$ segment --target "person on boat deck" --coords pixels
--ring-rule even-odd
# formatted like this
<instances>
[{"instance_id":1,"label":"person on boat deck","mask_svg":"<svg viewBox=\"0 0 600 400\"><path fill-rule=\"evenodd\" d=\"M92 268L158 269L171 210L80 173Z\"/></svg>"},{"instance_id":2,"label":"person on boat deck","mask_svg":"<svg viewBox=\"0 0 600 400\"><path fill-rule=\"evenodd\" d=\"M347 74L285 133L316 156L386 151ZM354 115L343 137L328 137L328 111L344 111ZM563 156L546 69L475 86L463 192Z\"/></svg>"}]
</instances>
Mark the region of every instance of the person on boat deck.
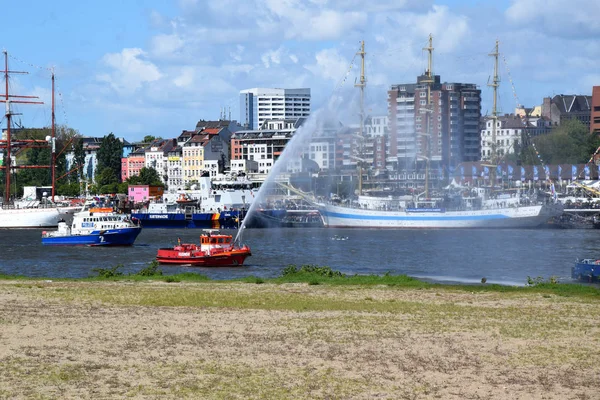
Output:
<instances>
[{"instance_id":1,"label":"person on boat deck","mask_svg":"<svg viewBox=\"0 0 600 400\"><path fill-rule=\"evenodd\" d=\"M177 242L178 246L182 245L181 244L181 239L179 238L178 237Z\"/></svg>"}]
</instances>

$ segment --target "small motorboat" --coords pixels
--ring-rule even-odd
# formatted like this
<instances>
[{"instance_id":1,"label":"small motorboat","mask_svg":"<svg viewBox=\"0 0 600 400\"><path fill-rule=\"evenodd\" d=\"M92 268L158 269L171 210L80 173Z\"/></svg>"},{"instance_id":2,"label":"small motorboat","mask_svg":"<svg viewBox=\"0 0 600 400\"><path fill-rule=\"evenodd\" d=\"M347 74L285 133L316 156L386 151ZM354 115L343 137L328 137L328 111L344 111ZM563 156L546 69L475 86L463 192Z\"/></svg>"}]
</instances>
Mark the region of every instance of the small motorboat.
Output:
<instances>
[{"instance_id":1,"label":"small motorboat","mask_svg":"<svg viewBox=\"0 0 600 400\"><path fill-rule=\"evenodd\" d=\"M592 282L600 280L600 259L578 259L576 262L574 267L572 267L572 278L579 281Z\"/></svg>"},{"instance_id":2,"label":"small motorboat","mask_svg":"<svg viewBox=\"0 0 600 400\"><path fill-rule=\"evenodd\" d=\"M90 207L85 206L82 210L73 215L73 222L69 226L64 220L58 221L58 229L55 231L42 231L42 245L76 245L99 246L128 246L132 245L141 231L142 227L131 219L127 214L116 213L111 207Z\"/></svg>"},{"instance_id":3,"label":"small motorboat","mask_svg":"<svg viewBox=\"0 0 600 400\"><path fill-rule=\"evenodd\" d=\"M168 264L177 265L184 264L192 266L217 267L234 266L241 266L247 257L251 255L251 250L247 245L239 246L234 244L232 235L221 234L218 230L210 230L203 232L200 236L200 244L182 244L179 239L177 245L171 248L159 248L156 259L161 264Z\"/></svg>"},{"instance_id":4,"label":"small motorboat","mask_svg":"<svg viewBox=\"0 0 600 400\"><path fill-rule=\"evenodd\" d=\"M337 241L343 240L341 241L345 240L348 240L348 237L347 236L343 236L335 235L330 239L335 240L339 240Z\"/></svg>"}]
</instances>

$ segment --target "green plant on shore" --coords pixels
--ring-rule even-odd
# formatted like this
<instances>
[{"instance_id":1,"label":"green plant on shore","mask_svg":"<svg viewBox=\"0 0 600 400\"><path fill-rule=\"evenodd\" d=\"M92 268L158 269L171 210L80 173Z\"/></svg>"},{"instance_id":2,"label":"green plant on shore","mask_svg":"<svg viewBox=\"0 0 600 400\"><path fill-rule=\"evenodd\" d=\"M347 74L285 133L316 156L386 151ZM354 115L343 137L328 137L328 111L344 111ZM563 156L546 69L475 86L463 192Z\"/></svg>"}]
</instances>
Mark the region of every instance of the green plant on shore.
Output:
<instances>
[{"instance_id":1,"label":"green plant on shore","mask_svg":"<svg viewBox=\"0 0 600 400\"><path fill-rule=\"evenodd\" d=\"M150 262L148 266L137 272L135 275L144 276L161 276L163 275L163 271L159 269L158 270L159 264L157 260L154 260Z\"/></svg>"},{"instance_id":2,"label":"green plant on shore","mask_svg":"<svg viewBox=\"0 0 600 400\"><path fill-rule=\"evenodd\" d=\"M118 270L123 269L123 264L117 264L117 265L111 268L95 268L91 270L96 273L97 273L98 277L103 278L111 278L121 276L123 276L123 272Z\"/></svg>"},{"instance_id":3,"label":"green plant on shore","mask_svg":"<svg viewBox=\"0 0 600 400\"><path fill-rule=\"evenodd\" d=\"M534 287L542 285L557 285L559 282L558 277L554 276L550 276L546 282L543 277L539 276L535 278L528 276L527 279L527 285L530 286Z\"/></svg>"},{"instance_id":4,"label":"green plant on shore","mask_svg":"<svg viewBox=\"0 0 600 400\"><path fill-rule=\"evenodd\" d=\"M345 277L345 275L339 271L332 270L329 266L320 266L307 264L303 265L298 269L295 264L290 264L284 269L282 273L282 277L293 275L311 274L329 278L334 277Z\"/></svg>"}]
</instances>

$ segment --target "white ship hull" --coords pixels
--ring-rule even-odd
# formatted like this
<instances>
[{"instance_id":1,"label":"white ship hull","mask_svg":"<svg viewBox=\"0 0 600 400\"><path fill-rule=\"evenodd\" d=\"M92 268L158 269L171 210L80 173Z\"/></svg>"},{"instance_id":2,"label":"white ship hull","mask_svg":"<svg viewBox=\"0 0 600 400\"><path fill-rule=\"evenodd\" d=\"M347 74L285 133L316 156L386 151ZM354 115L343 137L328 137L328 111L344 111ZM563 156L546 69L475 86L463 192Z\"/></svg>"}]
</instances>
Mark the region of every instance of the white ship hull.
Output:
<instances>
[{"instance_id":1,"label":"white ship hull","mask_svg":"<svg viewBox=\"0 0 600 400\"><path fill-rule=\"evenodd\" d=\"M73 213L80 208L74 207L49 207L47 208L6 208L0 209L0 228L47 228L58 227L58 220L72 220Z\"/></svg>"},{"instance_id":2,"label":"white ship hull","mask_svg":"<svg viewBox=\"0 0 600 400\"><path fill-rule=\"evenodd\" d=\"M559 204L548 204L544 205L538 205L463 211L447 211L440 209L419 209L412 211L385 211L353 208L329 205L321 205L320 210L326 227L355 228L387 228L391 229L448 228L529 228L536 227L546 222L551 218L562 214L564 208Z\"/></svg>"}]
</instances>

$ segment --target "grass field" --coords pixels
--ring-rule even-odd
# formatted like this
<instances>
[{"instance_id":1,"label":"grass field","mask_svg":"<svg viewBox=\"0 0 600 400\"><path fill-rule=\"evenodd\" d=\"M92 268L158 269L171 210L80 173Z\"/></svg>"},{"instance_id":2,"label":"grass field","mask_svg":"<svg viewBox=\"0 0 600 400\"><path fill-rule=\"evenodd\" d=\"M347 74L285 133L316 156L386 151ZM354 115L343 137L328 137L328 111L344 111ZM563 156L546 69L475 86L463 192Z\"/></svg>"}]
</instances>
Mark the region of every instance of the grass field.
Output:
<instances>
[{"instance_id":1,"label":"grass field","mask_svg":"<svg viewBox=\"0 0 600 400\"><path fill-rule=\"evenodd\" d=\"M247 278L236 282L216 282L197 275L166 276L116 275L86 280L34 280L7 276L0 280L0 398L174 398L239 399L520 399L598 399L600 352L600 291L595 287L537 282L531 287L504 287L484 285L456 286L433 285L401 276L346 277L329 270L316 268L308 271L294 270L276 279Z\"/></svg>"}]
</instances>

